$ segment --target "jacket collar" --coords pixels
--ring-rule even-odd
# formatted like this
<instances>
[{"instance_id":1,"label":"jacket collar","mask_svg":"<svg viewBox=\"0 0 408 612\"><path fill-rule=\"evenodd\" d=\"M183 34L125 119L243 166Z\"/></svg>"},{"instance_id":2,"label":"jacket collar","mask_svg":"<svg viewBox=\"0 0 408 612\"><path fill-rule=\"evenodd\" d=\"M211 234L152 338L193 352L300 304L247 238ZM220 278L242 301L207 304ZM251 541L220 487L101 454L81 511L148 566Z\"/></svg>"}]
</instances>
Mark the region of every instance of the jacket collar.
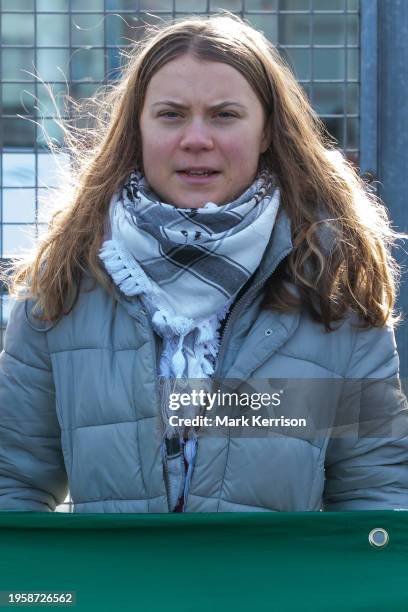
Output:
<instances>
[{"instance_id":1,"label":"jacket collar","mask_svg":"<svg viewBox=\"0 0 408 612\"><path fill-rule=\"evenodd\" d=\"M254 371L264 363L295 333L300 321L300 315L298 311L283 313L267 309L261 311L253 324L252 333L245 337L237 353L232 360L228 360L217 370L217 374L229 380L230 385L234 379L233 387L248 379ZM293 248L291 236L291 222L285 210L281 207L276 219L269 243L257 271L251 281L249 290L259 283L259 291L264 283L273 273L278 265Z\"/></svg>"},{"instance_id":2,"label":"jacket collar","mask_svg":"<svg viewBox=\"0 0 408 612\"><path fill-rule=\"evenodd\" d=\"M293 248L291 233L291 222L285 210L281 205L277 216L275 222L270 239L267 246L263 257L253 278L254 283L260 282L261 278L266 278L272 273L283 258L284 254L288 254Z\"/></svg>"}]
</instances>

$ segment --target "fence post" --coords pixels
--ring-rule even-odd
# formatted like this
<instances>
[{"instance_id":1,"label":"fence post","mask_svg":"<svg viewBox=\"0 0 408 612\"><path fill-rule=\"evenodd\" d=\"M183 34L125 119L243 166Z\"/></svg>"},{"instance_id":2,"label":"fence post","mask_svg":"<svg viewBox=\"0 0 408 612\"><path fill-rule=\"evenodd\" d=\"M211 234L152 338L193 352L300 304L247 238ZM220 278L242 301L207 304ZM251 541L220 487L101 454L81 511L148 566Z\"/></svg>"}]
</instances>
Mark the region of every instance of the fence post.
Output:
<instances>
[{"instance_id":1,"label":"fence post","mask_svg":"<svg viewBox=\"0 0 408 612\"><path fill-rule=\"evenodd\" d=\"M408 190L407 186L408 174L408 2L404 0L361 0L361 168L363 172L372 171L379 181L378 193L388 207L394 227L402 231L408 232ZM405 314L406 321L397 328L397 343L400 356L401 376L408 377L408 242L396 251L398 261L404 266L403 277L397 308Z\"/></svg>"}]
</instances>

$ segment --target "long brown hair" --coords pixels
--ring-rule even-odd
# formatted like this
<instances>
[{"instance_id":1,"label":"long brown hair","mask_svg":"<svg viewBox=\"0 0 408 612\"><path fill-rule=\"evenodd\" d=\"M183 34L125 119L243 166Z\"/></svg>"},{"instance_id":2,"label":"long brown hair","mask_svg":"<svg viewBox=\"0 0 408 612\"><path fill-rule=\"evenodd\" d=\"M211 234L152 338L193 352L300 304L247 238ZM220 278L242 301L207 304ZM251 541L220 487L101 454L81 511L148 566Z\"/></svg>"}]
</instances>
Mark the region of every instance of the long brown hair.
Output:
<instances>
[{"instance_id":1,"label":"long brown hair","mask_svg":"<svg viewBox=\"0 0 408 612\"><path fill-rule=\"evenodd\" d=\"M293 75L273 45L260 33L237 17L226 14L178 20L169 25L151 27L130 52L120 81L109 89L97 103L96 124L83 137L79 131L64 125L68 148L73 158L73 189L68 203L54 215L48 231L31 260L15 265L10 291L18 297L29 294L35 298L43 319L54 320L64 314L85 270L110 292L112 285L99 260L98 253L103 241L105 220L111 196L135 168L143 170L139 121L148 84L153 75L168 62L188 53L199 59L223 62L238 70L248 81L264 108L271 140L268 150L261 156L260 163L274 172L279 182L282 203L291 221L294 248L285 262L284 273L273 277L265 298L265 306L285 310L303 306L329 329L332 323L343 318L350 309L358 313L363 326L382 326L393 317L398 268L391 255L391 246L398 235L391 229L384 206L367 188L351 165L332 145L323 126ZM295 283L299 292L295 298L290 283Z\"/></svg>"}]
</instances>

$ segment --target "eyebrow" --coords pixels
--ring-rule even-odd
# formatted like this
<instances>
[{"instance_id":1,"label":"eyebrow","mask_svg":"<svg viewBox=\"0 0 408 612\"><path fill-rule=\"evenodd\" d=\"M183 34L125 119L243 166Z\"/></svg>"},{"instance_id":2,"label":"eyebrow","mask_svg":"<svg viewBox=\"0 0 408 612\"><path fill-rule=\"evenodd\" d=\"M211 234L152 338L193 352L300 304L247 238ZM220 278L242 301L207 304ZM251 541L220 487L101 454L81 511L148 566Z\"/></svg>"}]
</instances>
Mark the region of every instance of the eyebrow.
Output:
<instances>
[{"instance_id":1,"label":"eyebrow","mask_svg":"<svg viewBox=\"0 0 408 612\"><path fill-rule=\"evenodd\" d=\"M225 101L209 107L207 108L210 110L216 110L222 108L226 106L231 106L231 105L240 107L245 109L246 107L238 102L232 101ZM183 104L170 100L162 100L152 104L152 107L160 105L168 105L180 109L187 109L188 107Z\"/></svg>"}]
</instances>

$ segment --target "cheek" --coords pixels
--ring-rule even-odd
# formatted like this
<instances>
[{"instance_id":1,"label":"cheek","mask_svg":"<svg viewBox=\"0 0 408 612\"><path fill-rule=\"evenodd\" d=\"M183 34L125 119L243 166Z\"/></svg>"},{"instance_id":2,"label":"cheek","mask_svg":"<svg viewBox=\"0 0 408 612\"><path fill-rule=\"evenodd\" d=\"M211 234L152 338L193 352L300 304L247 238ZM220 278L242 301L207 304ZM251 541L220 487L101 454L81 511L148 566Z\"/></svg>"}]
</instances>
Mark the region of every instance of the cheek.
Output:
<instances>
[{"instance_id":1,"label":"cheek","mask_svg":"<svg viewBox=\"0 0 408 612\"><path fill-rule=\"evenodd\" d=\"M162 136L151 134L143 143L143 153L146 158L157 161L159 160L163 162L163 158L169 161L170 158L169 153L172 149L174 147L173 140Z\"/></svg>"},{"instance_id":2,"label":"cheek","mask_svg":"<svg viewBox=\"0 0 408 612\"><path fill-rule=\"evenodd\" d=\"M248 133L247 135L241 134L225 145L224 152L227 158L236 163L236 167L240 168L245 165L252 164L252 160L257 156L257 142L252 135ZM237 166L238 161L240 165Z\"/></svg>"}]
</instances>

